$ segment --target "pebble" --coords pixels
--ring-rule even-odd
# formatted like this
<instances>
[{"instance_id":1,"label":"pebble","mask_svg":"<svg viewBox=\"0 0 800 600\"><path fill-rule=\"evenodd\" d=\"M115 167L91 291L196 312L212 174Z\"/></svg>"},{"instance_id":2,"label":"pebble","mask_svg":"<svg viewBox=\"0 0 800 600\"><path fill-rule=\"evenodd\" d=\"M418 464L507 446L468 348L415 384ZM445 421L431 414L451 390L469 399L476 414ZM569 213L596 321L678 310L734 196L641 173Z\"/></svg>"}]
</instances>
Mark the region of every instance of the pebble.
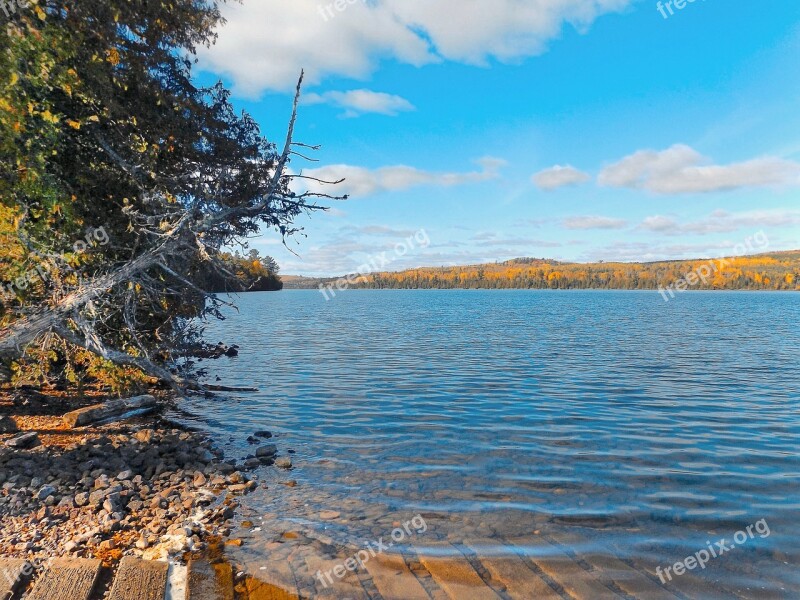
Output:
<instances>
[{"instance_id":1,"label":"pebble","mask_svg":"<svg viewBox=\"0 0 800 600\"><path fill-rule=\"evenodd\" d=\"M0 447L0 556L29 559L68 556L92 558L113 550L142 557L168 558L203 549L211 537L228 537L237 506L233 501L221 502L229 492L238 495L249 493L258 483L229 463L222 461L222 454L201 434L159 427L151 427L128 433L120 432L118 423L106 434L90 433L68 448L41 446L36 432L19 435ZM21 455L16 448L32 448Z\"/></svg>"},{"instance_id":2,"label":"pebble","mask_svg":"<svg viewBox=\"0 0 800 600\"><path fill-rule=\"evenodd\" d=\"M292 462L290 458L286 457L280 457L275 460L275 466L285 469L292 469Z\"/></svg>"}]
</instances>

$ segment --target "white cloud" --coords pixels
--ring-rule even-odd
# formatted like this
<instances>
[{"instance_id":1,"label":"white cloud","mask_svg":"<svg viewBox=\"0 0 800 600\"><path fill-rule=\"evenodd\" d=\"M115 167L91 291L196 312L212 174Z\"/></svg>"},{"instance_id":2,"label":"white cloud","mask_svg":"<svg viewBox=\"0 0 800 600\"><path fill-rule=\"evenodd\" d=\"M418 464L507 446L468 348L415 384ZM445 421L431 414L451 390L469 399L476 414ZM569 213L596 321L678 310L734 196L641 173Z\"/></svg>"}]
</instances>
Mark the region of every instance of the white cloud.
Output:
<instances>
[{"instance_id":1,"label":"white cloud","mask_svg":"<svg viewBox=\"0 0 800 600\"><path fill-rule=\"evenodd\" d=\"M344 91L331 91L320 94L307 94L304 98L304 104L329 104L339 108L346 109L342 116L353 117L368 113L376 113L391 116L395 116L402 112L415 110L414 106L407 100L399 96L363 89Z\"/></svg>"},{"instance_id":2,"label":"white cloud","mask_svg":"<svg viewBox=\"0 0 800 600\"><path fill-rule=\"evenodd\" d=\"M640 229L644 229L649 231L665 233L666 232L672 232L678 229L679 225L674 219L659 215L656 215L645 218L639 226Z\"/></svg>"},{"instance_id":3,"label":"white cloud","mask_svg":"<svg viewBox=\"0 0 800 600\"><path fill-rule=\"evenodd\" d=\"M661 194L707 193L755 187L800 185L800 163L776 157L763 157L727 165L716 165L689 146L679 144L662 151L644 150L638 151L603 169L598 179L599 183L606 186L642 189Z\"/></svg>"},{"instance_id":4,"label":"white cloud","mask_svg":"<svg viewBox=\"0 0 800 600\"><path fill-rule=\"evenodd\" d=\"M548 191L567 186L577 185L589 181L591 176L569 165L565 166L556 165L550 168L542 170L532 176L532 180L540 189Z\"/></svg>"},{"instance_id":5,"label":"white cloud","mask_svg":"<svg viewBox=\"0 0 800 600\"><path fill-rule=\"evenodd\" d=\"M800 210L792 209L775 209L771 210L748 211L737 213L730 213L719 209L703 219L682 223L672 218L659 215L647 217L637 228L669 235L727 233L743 230L749 230L754 233L763 228L793 227L800 225Z\"/></svg>"},{"instance_id":6,"label":"white cloud","mask_svg":"<svg viewBox=\"0 0 800 600\"><path fill-rule=\"evenodd\" d=\"M497 178L499 169L506 162L501 159L486 157L475 162L482 166L482 170L458 173L436 172L426 171L404 165L390 166L373 169L343 164L326 166L303 171L304 176L330 182L344 179L345 181L335 186L321 184L309 179L299 179L295 181L295 187L305 185L308 191L357 197L365 197L383 192L400 191L419 186L453 186L471 183L477 183Z\"/></svg>"},{"instance_id":7,"label":"white cloud","mask_svg":"<svg viewBox=\"0 0 800 600\"><path fill-rule=\"evenodd\" d=\"M227 24L220 29L217 43L211 50L200 53L204 68L231 77L238 92L255 97L266 90L287 90L294 84L301 69L306 68L309 83L315 84L330 76L367 77L383 58L417 66L447 60L471 64L485 64L491 59L508 62L544 52L549 42L559 36L565 24L570 24L583 33L601 15L622 10L632 4L634 0L470 0L383 0L346 2L344 11L335 10L333 0L245 0L244 4L228 3L222 8Z\"/></svg>"},{"instance_id":8,"label":"white cloud","mask_svg":"<svg viewBox=\"0 0 800 600\"><path fill-rule=\"evenodd\" d=\"M598 216L579 216L567 218L563 222L564 228L575 230L606 229L621 229L627 227L627 221L608 217Z\"/></svg>"}]
</instances>

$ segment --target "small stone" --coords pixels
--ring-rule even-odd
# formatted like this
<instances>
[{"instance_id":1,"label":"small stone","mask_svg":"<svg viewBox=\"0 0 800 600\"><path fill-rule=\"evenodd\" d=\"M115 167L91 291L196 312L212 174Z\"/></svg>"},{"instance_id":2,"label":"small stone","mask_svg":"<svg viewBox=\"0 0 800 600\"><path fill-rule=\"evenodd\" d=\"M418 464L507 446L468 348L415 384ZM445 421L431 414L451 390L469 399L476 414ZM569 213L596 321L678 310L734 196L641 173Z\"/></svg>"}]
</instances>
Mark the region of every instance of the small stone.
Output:
<instances>
[{"instance_id":1,"label":"small stone","mask_svg":"<svg viewBox=\"0 0 800 600\"><path fill-rule=\"evenodd\" d=\"M205 486L207 482L207 478L203 473L198 471L194 474L193 483L194 487L199 488Z\"/></svg>"},{"instance_id":2,"label":"small stone","mask_svg":"<svg viewBox=\"0 0 800 600\"><path fill-rule=\"evenodd\" d=\"M260 438L264 439L268 439L272 438L272 433L269 431L264 430L262 431L255 432L254 436Z\"/></svg>"},{"instance_id":3,"label":"small stone","mask_svg":"<svg viewBox=\"0 0 800 600\"><path fill-rule=\"evenodd\" d=\"M154 433L153 429L144 429L135 433L134 436L139 442L146 443L150 443L153 437Z\"/></svg>"},{"instance_id":4,"label":"small stone","mask_svg":"<svg viewBox=\"0 0 800 600\"><path fill-rule=\"evenodd\" d=\"M326 510L320 511L320 519L325 520L332 520L336 519L340 517L340 513L336 511Z\"/></svg>"},{"instance_id":5,"label":"small stone","mask_svg":"<svg viewBox=\"0 0 800 600\"><path fill-rule=\"evenodd\" d=\"M106 497L103 503L103 508L109 513L118 513L122 511L122 505L119 493L112 493Z\"/></svg>"},{"instance_id":6,"label":"small stone","mask_svg":"<svg viewBox=\"0 0 800 600\"><path fill-rule=\"evenodd\" d=\"M18 428L15 421L11 417L7 416L0 416L0 433L5 434L18 432Z\"/></svg>"},{"instance_id":7,"label":"small stone","mask_svg":"<svg viewBox=\"0 0 800 600\"><path fill-rule=\"evenodd\" d=\"M45 485L38 491L37 496L37 500L44 501L48 497L52 495L56 492L56 488L50 485Z\"/></svg>"},{"instance_id":8,"label":"small stone","mask_svg":"<svg viewBox=\"0 0 800 600\"><path fill-rule=\"evenodd\" d=\"M99 549L102 551L106 551L111 550L116 548L117 546L116 542L112 539L107 540L103 541L99 544Z\"/></svg>"},{"instance_id":9,"label":"small stone","mask_svg":"<svg viewBox=\"0 0 800 600\"><path fill-rule=\"evenodd\" d=\"M94 506L99 505L102 503L106 495L106 490L97 490L89 494L88 503Z\"/></svg>"},{"instance_id":10,"label":"small stone","mask_svg":"<svg viewBox=\"0 0 800 600\"><path fill-rule=\"evenodd\" d=\"M146 538L142 537L140 537L135 543L136 548L143 550L148 548L149 544Z\"/></svg>"},{"instance_id":11,"label":"small stone","mask_svg":"<svg viewBox=\"0 0 800 600\"><path fill-rule=\"evenodd\" d=\"M118 475L117 478L119 481L123 481L131 479L133 475L133 471L131 470L125 470Z\"/></svg>"},{"instance_id":12,"label":"small stone","mask_svg":"<svg viewBox=\"0 0 800 600\"><path fill-rule=\"evenodd\" d=\"M23 449L34 447L39 445L40 441L36 432L28 432L5 441L5 445L12 448Z\"/></svg>"},{"instance_id":13,"label":"small stone","mask_svg":"<svg viewBox=\"0 0 800 600\"><path fill-rule=\"evenodd\" d=\"M275 466L285 469L292 469L292 462L290 458L286 457L280 457L275 460Z\"/></svg>"},{"instance_id":14,"label":"small stone","mask_svg":"<svg viewBox=\"0 0 800 600\"><path fill-rule=\"evenodd\" d=\"M75 495L74 501L77 507L82 507L89 503L89 493L82 492Z\"/></svg>"}]
</instances>

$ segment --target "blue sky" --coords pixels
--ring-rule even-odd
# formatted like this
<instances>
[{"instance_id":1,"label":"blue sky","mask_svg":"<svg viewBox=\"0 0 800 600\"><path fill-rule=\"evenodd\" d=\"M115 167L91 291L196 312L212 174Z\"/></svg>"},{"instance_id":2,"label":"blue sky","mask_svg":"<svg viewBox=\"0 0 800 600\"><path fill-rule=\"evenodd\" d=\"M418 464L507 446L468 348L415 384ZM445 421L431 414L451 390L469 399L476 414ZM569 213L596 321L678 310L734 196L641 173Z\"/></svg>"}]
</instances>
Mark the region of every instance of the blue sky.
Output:
<instances>
[{"instance_id":1,"label":"blue sky","mask_svg":"<svg viewBox=\"0 0 800 600\"><path fill-rule=\"evenodd\" d=\"M696 0L664 18L653 0L419 0L341 1L342 10L324 0L245 0L224 10L229 23L220 30L217 46L201 54L202 81L221 79L234 90L236 103L254 115L270 138L282 140L297 75L303 67L308 76L295 139L322 146L317 163L294 162L293 169L325 178L347 177L346 183L323 191L352 194L349 200L331 203L332 211L301 219L306 236L289 243L297 255L287 252L276 233L267 231L250 245L276 258L286 274L327 275L348 273L386 251L390 270L423 265L471 264L531 255L573 261L684 258L726 255L762 231L770 243L756 250L800 249L800 4L795 0L772 0L767 3L724 0ZM429 244L405 243L410 250L399 257L394 248L422 229Z\"/></svg>"}]
</instances>

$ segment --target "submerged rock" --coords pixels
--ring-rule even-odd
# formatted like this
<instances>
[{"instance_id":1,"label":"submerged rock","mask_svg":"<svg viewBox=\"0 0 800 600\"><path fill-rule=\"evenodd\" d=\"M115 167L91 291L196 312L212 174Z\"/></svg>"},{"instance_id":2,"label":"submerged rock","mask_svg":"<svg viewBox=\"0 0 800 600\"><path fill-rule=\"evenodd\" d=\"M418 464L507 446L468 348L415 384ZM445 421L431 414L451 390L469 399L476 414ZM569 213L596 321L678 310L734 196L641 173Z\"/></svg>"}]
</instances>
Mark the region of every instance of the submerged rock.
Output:
<instances>
[{"instance_id":1,"label":"submerged rock","mask_svg":"<svg viewBox=\"0 0 800 600\"><path fill-rule=\"evenodd\" d=\"M292 462L290 458L286 457L279 457L274 461L275 466L285 469L292 469Z\"/></svg>"},{"instance_id":2,"label":"submerged rock","mask_svg":"<svg viewBox=\"0 0 800 600\"><path fill-rule=\"evenodd\" d=\"M255 454L257 458L272 458L277 454L278 450L276 444L268 444L258 448Z\"/></svg>"}]
</instances>

